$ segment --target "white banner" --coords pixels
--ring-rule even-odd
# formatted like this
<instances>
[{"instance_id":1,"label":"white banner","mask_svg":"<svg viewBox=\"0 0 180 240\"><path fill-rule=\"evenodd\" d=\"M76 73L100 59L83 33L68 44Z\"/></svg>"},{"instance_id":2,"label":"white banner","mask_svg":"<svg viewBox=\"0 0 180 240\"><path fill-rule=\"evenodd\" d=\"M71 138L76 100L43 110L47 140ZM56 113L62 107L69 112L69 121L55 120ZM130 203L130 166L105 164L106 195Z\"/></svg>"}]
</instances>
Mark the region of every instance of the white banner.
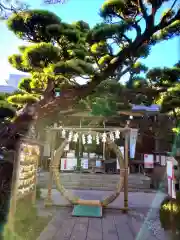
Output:
<instances>
[{"instance_id":1,"label":"white banner","mask_svg":"<svg viewBox=\"0 0 180 240\"><path fill-rule=\"evenodd\" d=\"M167 157L167 161L166 164L167 162L166 169L167 176L168 186L168 193L172 198L176 198L175 184L174 179L174 170L173 165L174 167L173 160L174 160L173 157Z\"/></svg>"},{"instance_id":2,"label":"white banner","mask_svg":"<svg viewBox=\"0 0 180 240\"><path fill-rule=\"evenodd\" d=\"M168 178L168 195L175 199L176 199L176 194L174 181L170 178Z\"/></svg>"},{"instance_id":3,"label":"white banner","mask_svg":"<svg viewBox=\"0 0 180 240\"><path fill-rule=\"evenodd\" d=\"M135 156L136 145L138 134L138 129L131 129L130 132L130 158L134 158Z\"/></svg>"},{"instance_id":4,"label":"white banner","mask_svg":"<svg viewBox=\"0 0 180 240\"><path fill-rule=\"evenodd\" d=\"M154 156L151 154L144 154L144 168L154 168Z\"/></svg>"},{"instance_id":5,"label":"white banner","mask_svg":"<svg viewBox=\"0 0 180 240\"><path fill-rule=\"evenodd\" d=\"M167 161L166 171L167 175L167 177L173 179L174 175L173 177L173 165L172 161Z\"/></svg>"},{"instance_id":6,"label":"white banner","mask_svg":"<svg viewBox=\"0 0 180 240\"><path fill-rule=\"evenodd\" d=\"M124 146L120 146L119 148L123 156L124 159L124 153L125 155L124 150ZM120 168L119 162L117 158L117 170L121 169Z\"/></svg>"}]
</instances>

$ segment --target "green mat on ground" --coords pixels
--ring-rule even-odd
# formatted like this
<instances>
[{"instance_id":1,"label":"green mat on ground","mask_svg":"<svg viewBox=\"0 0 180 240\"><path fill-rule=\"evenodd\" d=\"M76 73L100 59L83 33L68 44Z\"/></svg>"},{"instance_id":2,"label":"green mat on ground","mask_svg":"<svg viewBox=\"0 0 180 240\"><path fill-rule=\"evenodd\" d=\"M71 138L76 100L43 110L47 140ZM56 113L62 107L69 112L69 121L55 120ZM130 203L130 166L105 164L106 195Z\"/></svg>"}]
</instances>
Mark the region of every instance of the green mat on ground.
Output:
<instances>
[{"instance_id":1,"label":"green mat on ground","mask_svg":"<svg viewBox=\"0 0 180 240\"><path fill-rule=\"evenodd\" d=\"M98 218L102 217L102 207L100 206L95 206L79 205L75 205L72 213L72 216L85 217L100 217Z\"/></svg>"}]
</instances>

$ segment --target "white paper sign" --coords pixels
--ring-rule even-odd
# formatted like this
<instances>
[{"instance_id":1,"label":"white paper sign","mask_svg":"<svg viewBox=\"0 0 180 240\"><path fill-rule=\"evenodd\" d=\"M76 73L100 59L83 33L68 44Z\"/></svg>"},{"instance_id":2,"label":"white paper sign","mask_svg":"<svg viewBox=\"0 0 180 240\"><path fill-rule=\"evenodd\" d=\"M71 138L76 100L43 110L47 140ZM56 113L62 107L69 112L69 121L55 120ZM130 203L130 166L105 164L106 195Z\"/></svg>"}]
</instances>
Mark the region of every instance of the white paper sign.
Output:
<instances>
[{"instance_id":1,"label":"white paper sign","mask_svg":"<svg viewBox=\"0 0 180 240\"><path fill-rule=\"evenodd\" d=\"M77 158L61 158L61 170L64 170L62 171L67 170L74 170L74 169L77 165Z\"/></svg>"},{"instance_id":2,"label":"white paper sign","mask_svg":"<svg viewBox=\"0 0 180 240\"><path fill-rule=\"evenodd\" d=\"M120 146L119 149L121 152L123 156L123 159L125 154L124 151L124 146ZM117 160L117 170L121 169L120 168L120 167L118 159Z\"/></svg>"},{"instance_id":3,"label":"white paper sign","mask_svg":"<svg viewBox=\"0 0 180 240\"><path fill-rule=\"evenodd\" d=\"M90 153L89 156L91 158L93 158L97 155L94 153Z\"/></svg>"},{"instance_id":4,"label":"white paper sign","mask_svg":"<svg viewBox=\"0 0 180 240\"><path fill-rule=\"evenodd\" d=\"M154 166L154 156L151 154L144 154L144 168L153 168Z\"/></svg>"},{"instance_id":5,"label":"white paper sign","mask_svg":"<svg viewBox=\"0 0 180 240\"><path fill-rule=\"evenodd\" d=\"M135 156L136 145L138 133L138 129L131 129L130 134L130 158L134 158Z\"/></svg>"},{"instance_id":6,"label":"white paper sign","mask_svg":"<svg viewBox=\"0 0 180 240\"><path fill-rule=\"evenodd\" d=\"M96 167L101 167L101 161L100 160L96 160Z\"/></svg>"},{"instance_id":7,"label":"white paper sign","mask_svg":"<svg viewBox=\"0 0 180 240\"><path fill-rule=\"evenodd\" d=\"M88 159L86 158L81 158L81 167L84 169L88 169L89 168L88 163Z\"/></svg>"}]
</instances>

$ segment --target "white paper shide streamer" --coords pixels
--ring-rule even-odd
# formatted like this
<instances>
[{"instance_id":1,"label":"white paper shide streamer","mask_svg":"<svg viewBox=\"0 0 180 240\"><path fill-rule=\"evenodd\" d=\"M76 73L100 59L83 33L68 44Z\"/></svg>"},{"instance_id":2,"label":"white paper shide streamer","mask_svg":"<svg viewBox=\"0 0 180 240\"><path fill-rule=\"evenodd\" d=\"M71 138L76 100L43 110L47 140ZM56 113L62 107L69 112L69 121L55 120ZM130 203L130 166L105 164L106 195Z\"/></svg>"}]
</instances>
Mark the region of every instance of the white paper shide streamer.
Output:
<instances>
[{"instance_id":1,"label":"white paper shide streamer","mask_svg":"<svg viewBox=\"0 0 180 240\"><path fill-rule=\"evenodd\" d=\"M77 142L78 140L78 136L79 138L78 133L75 133L73 137L73 142Z\"/></svg>"},{"instance_id":2,"label":"white paper shide streamer","mask_svg":"<svg viewBox=\"0 0 180 240\"><path fill-rule=\"evenodd\" d=\"M68 142L70 142L72 141L73 134L72 130L70 133L69 131Z\"/></svg>"},{"instance_id":3,"label":"white paper shide streamer","mask_svg":"<svg viewBox=\"0 0 180 240\"><path fill-rule=\"evenodd\" d=\"M82 144L85 145L86 143L86 138L84 134L82 134Z\"/></svg>"},{"instance_id":4,"label":"white paper shide streamer","mask_svg":"<svg viewBox=\"0 0 180 240\"><path fill-rule=\"evenodd\" d=\"M62 133L62 138L66 138L66 132L63 128Z\"/></svg>"},{"instance_id":5,"label":"white paper shide streamer","mask_svg":"<svg viewBox=\"0 0 180 240\"><path fill-rule=\"evenodd\" d=\"M114 143L115 138L113 132L110 132L109 136L111 141L113 141Z\"/></svg>"},{"instance_id":6,"label":"white paper shide streamer","mask_svg":"<svg viewBox=\"0 0 180 240\"><path fill-rule=\"evenodd\" d=\"M120 137L120 132L121 131L117 130L115 132L115 139L119 139Z\"/></svg>"},{"instance_id":7,"label":"white paper shide streamer","mask_svg":"<svg viewBox=\"0 0 180 240\"><path fill-rule=\"evenodd\" d=\"M88 134L87 139L87 144L92 144L92 138L91 134Z\"/></svg>"},{"instance_id":8,"label":"white paper shide streamer","mask_svg":"<svg viewBox=\"0 0 180 240\"><path fill-rule=\"evenodd\" d=\"M100 143L99 135L97 133L96 138L96 144L99 145Z\"/></svg>"}]
</instances>

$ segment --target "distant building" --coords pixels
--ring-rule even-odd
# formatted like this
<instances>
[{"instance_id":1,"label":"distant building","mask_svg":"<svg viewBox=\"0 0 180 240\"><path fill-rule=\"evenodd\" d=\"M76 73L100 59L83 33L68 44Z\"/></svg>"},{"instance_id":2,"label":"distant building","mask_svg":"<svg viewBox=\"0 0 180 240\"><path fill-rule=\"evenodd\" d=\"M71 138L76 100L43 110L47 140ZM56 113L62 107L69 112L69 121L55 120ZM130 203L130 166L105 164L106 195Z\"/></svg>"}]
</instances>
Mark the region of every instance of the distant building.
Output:
<instances>
[{"instance_id":1,"label":"distant building","mask_svg":"<svg viewBox=\"0 0 180 240\"><path fill-rule=\"evenodd\" d=\"M7 85L0 85L0 92L3 93L12 93L17 90L18 86L19 83L21 79L28 76L29 75L17 74L9 74L9 78L6 81Z\"/></svg>"},{"instance_id":2,"label":"distant building","mask_svg":"<svg viewBox=\"0 0 180 240\"><path fill-rule=\"evenodd\" d=\"M13 86L5 85L0 85L0 93L12 93L18 89L14 87Z\"/></svg>"},{"instance_id":3,"label":"distant building","mask_svg":"<svg viewBox=\"0 0 180 240\"><path fill-rule=\"evenodd\" d=\"M18 85L21 79L25 77L28 77L28 75L16 74L9 74L9 77L7 81L6 81L9 86L12 86L17 89L18 87Z\"/></svg>"}]
</instances>

